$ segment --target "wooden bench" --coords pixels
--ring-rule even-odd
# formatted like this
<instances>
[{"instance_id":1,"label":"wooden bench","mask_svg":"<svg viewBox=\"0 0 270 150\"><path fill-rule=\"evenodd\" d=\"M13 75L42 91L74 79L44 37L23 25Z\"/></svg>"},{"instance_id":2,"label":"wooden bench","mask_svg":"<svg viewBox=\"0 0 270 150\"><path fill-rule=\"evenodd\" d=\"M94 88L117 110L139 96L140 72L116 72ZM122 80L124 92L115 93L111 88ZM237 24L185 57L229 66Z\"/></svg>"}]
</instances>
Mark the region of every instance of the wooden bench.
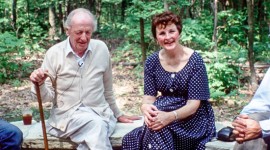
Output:
<instances>
[{"instance_id":1,"label":"wooden bench","mask_svg":"<svg viewBox=\"0 0 270 150\"><path fill-rule=\"evenodd\" d=\"M25 150L39 150L44 149L44 144L42 130L41 123L33 120L32 124L30 125L23 125L23 121L11 122L11 123L15 125L21 129L23 133L23 136L24 140L22 145L22 149ZM137 120L139 121L134 121L134 123L117 123L115 131L110 138L110 140L112 144L114 150L119 150L121 149L122 139L123 136L135 128L140 126L143 124L143 120ZM68 139L63 139L54 137L48 134L47 134L49 149L58 150L75 150L77 146L76 144L72 142ZM236 142L224 142L213 139L212 141L207 143L206 146L206 150L232 150L235 143ZM230 125L230 123L228 122L216 122L217 131L221 129L222 127Z\"/></svg>"}]
</instances>

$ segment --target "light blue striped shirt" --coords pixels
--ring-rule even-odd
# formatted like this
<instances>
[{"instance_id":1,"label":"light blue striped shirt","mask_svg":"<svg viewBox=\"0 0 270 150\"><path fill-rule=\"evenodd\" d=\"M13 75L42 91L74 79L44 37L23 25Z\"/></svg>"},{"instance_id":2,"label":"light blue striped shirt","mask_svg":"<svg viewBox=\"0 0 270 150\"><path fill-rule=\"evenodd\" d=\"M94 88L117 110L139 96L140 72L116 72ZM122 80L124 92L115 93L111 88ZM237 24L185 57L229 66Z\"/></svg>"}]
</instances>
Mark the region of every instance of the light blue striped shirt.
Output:
<instances>
[{"instance_id":1,"label":"light blue striped shirt","mask_svg":"<svg viewBox=\"0 0 270 150\"><path fill-rule=\"evenodd\" d=\"M241 114L248 114L258 112L269 112L270 110L270 69L268 69L261 83L254 96L248 105L244 107L242 111L241 110ZM270 115L268 120L265 120L259 122L259 123L263 131L262 130L263 137L267 137L270 136Z\"/></svg>"}]
</instances>

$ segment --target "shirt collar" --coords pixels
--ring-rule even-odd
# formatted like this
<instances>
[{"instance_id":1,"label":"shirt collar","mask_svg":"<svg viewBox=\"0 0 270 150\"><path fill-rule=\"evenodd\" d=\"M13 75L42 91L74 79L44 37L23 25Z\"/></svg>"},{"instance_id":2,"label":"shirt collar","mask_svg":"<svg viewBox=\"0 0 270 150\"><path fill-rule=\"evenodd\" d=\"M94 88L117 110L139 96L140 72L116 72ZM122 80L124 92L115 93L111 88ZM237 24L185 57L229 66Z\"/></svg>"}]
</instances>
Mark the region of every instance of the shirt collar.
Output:
<instances>
[{"instance_id":1,"label":"shirt collar","mask_svg":"<svg viewBox=\"0 0 270 150\"><path fill-rule=\"evenodd\" d=\"M66 57L71 53L75 55L76 57L77 55L73 50L70 44L70 38L68 37L67 39L68 43L67 41L67 46L65 47L67 47L65 51L66 53ZM90 44L89 42L87 49L84 54L84 56L87 52L88 54L88 51L92 51L92 49L90 45Z\"/></svg>"}]
</instances>

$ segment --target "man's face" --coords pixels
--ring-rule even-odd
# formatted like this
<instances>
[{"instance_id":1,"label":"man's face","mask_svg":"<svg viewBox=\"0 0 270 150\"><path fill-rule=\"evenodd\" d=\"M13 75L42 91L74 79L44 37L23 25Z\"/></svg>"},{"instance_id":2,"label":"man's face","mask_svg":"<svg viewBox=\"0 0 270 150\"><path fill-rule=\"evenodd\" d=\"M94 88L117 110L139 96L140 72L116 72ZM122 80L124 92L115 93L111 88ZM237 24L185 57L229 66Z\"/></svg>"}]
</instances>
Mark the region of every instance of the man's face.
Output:
<instances>
[{"instance_id":1,"label":"man's face","mask_svg":"<svg viewBox=\"0 0 270 150\"><path fill-rule=\"evenodd\" d=\"M82 56L87 48L90 41L93 30L92 21L91 17L87 14L83 13L78 13L74 15L71 21L71 25L69 29L67 31L68 36L69 34L70 39L70 43L72 48L77 55Z\"/></svg>"}]
</instances>

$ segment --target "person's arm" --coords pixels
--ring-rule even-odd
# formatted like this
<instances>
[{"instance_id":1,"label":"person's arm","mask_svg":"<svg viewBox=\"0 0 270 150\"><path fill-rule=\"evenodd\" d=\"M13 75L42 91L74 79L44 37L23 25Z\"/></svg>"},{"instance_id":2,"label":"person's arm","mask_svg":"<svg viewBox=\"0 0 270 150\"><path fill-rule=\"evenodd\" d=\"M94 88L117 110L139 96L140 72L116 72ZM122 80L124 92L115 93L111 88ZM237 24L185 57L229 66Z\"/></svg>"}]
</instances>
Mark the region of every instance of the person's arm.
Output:
<instances>
[{"instance_id":1,"label":"person's arm","mask_svg":"<svg viewBox=\"0 0 270 150\"><path fill-rule=\"evenodd\" d=\"M112 67L110 58L108 55L108 59L110 60L107 60L109 64L107 65L109 65L107 69L104 73L103 77L104 91L104 95L107 102L108 102L111 109L114 113L114 116L117 118L123 115L123 114L119 109L116 103L113 90L113 86L112 71Z\"/></svg>"},{"instance_id":2,"label":"person's arm","mask_svg":"<svg viewBox=\"0 0 270 150\"><path fill-rule=\"evenodd\" d=\"M249 104L244 107L240 114L249 114L259 112L265 112L270 111L269 109L270 107L270 70L269 68L265 75L262 81L259 86L259 87L256 91L252 99L249 103Z\"/></svg>"},{"instance_id":3,"label":"person's arm","mask_svg":"<svg viewBox=\"0 0 270 150\"><path fill-rule=\"evenodd\" d=\"M108 67L104 74L103 78L104 86L104 95L107 102L108 102L110 107L113 112L115 117L116 117L119 122L127 123L131 123L135 120L137 120L141 119L140 117L136 116L128 116L123 114L118 107L115 100L113 89L112 71L112 67L111 60L109 53L109 51L107 51L108 61ZM105 46L107 49L106 45Z\"/></svg>"},{"instance_id":4,"label":"person's arm","mask_svg":"<svg viewBox=\"0 0 270 150\"><path fill-rule=\"evenodd\" d=\"M156 117L158 112L158 110L154 103L156 101L157 91L156 80L155 76L156 76L154 72L155 72L155 65L153 64L157 64L152 62L154 61L158 61L157 58L157 53L155 53L150 56L147 59L145 63L144 70L144 94L141 107L140 108L144 116L144 120L145 124L149 127Z\"/></svg>"},{"instance_id":5,"label":"person's arm","mask_svg":"<svg viewBox=\"0 0 270 150\"><path fill-rule=\"evenodd\" d=\"M263 138L268 137L270 136L270 120L262 120L264 121L260 121L259 124L262 130L262 136Z\"/></svg>"},{"instance_id":6,"label":"person's arm","mask_svg":"<svg viewBox=\"0 0 270 150\"><path fill-rule=\"evenodd\" d=\"M196 113L202 102L200 101L206 101L208 100L210 96L206 68L200 56L199 56L195 66L190 72L191 72L191 77L188 84L189 85L188 90L188 99L186 105L176 110L170 112L166 112L158 111L158 114L156 119L154 123L151 124L151 129L156 130L162 129L164 127L170 123L176 120L182 120L187 118L191 116L195 113Z\"/></svg>"},{"instance_id":7,"label":"person's arm","mask_svg":"<svg viewBox=\"0 0 270 150\"><path fill-rule=\"evenodd\" d=\"M240 114L240 118L242 118L248 114L259 112L268 112L270 107L270 89L269 85L270 81L270 69L268 69L259 87L254 95L252 99L247 106L244 107ZM237 119L235 119L232 124L234 127L235 128L233 132L238 139L235 139L240 143L244 141L244 139L245 133L243 129L246 127L246 123L241 122L241 120ZM270 136L270 128L269 130L270 124L270 119L266 120L265 120L258 122L260 123L256 123L257 127L255 128L260 128L257 126L260 126L262 137L266 137ZM245 117L243 118L247 118L249 117Z\"/></svg>"},{"instance_id":8,"label":"person's arm","mask_svg":"<svg viewBox=\"0 0 270 150\"><path fill-rule=\"evenodd\" d=\"M150 122L148 126L153 130L159 130L163 128L172 122L176 120L182 120L192 115L196 112L200 105L201 100L188 100L186 105L174 111L168 112L160 111L156 111L157 115L154 118L152 122Z\"/></svg>"},{"instance_id":9,"label":"person's arm","mask_svg":"<svg viewBox=\"0 0 270 150\"><path fill-rule=\"evenodd\" d=\"M49 49L46 54L43 61L41 68L35 70L31 73L30 78L30 79L33 83L36 82L38 82L40 90L41 97L43 101L43 102L50 101L54 100L55 96L55 94L54 90L52 86L51 80L43 73L46 72L47 72L51 74L55 79L56 74L53 68L52 61L50 60L54 59L54 57L52 49ZM31 91L34 95L35 97L36 93L35 85L33 84L31 88Z\"/></svg>"},{"instance_id":10,"label":"person's arm","mask_svg":"<svg viewBox=\"0 0 270 150\"><path fill-rule=\"evenodd\" d=\"M239 143L243 143L243 142L258 138L262 136L262 129L258 121L252 119L247 115L246 115L242 114L244 115L239 115L233 122L232 124L234 128L233 132L236 138L236 141Z\"/></svg>"},{"instance_id":11,"label":"person's arm","mask_svg":"<svg viewBox=\"0 0 270 150\"><path fill-rule=\"evenodd\" d=\"M145 95L144 94L142 103L141 108L141 112L143 113L144 117L144 121L147 126L150 126L151 122L155 121L155 119L158 113L158 111L157 107L153 105L154 101L155 103L156 97L147 95Z\"/></svg>"}]
</instances>

